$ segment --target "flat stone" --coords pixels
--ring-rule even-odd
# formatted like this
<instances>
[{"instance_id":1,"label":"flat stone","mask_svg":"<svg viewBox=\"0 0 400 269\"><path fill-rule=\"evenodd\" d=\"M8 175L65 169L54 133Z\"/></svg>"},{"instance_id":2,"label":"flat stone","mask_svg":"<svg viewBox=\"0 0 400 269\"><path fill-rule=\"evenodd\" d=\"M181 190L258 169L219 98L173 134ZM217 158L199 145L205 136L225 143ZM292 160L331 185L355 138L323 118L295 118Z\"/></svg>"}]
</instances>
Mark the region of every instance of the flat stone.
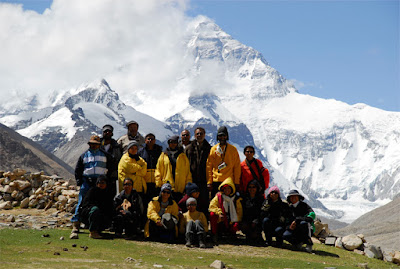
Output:
<instances>
[{"instance_id":1,"label":"flat stone","mask_svg":"<svg viewBox=\"0 0 400 269\"><path fill-rule=\"evenodd\" d=\"M335 245L336 239L338 238L334 237L326 237L325 242L326 245L333 245L331 246Z\"/></svg>"}]
</instances>

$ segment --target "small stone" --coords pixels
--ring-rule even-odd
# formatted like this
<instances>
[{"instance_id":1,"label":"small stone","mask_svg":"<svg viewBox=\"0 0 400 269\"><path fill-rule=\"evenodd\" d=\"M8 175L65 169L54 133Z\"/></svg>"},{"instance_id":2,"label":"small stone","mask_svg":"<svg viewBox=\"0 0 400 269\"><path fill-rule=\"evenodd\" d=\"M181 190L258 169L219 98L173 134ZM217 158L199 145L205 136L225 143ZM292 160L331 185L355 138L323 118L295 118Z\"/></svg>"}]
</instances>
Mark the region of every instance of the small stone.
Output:
<instances>
[{"instance_id":1,"label":"small stone","mask_svg":"<svg viewBox=\"0 0 400 269\"><path fill-rule=\"evenodd\" d=\"M60 255L60 253L58 252L54 252L54 255Z\"/></svg>"},{"instance_id":2,"label":"small stone","mask_svg":"<svg viewBox=\"0 0 400 269\"><path fill-rule=\"evenodd\" d=\"M158 268L163 268L163 265L155 264L152 266Z\"/></svg>"},{"instance_id":3,"label":"small stone","mask_svg":"<svg viewBox=\"0 0 400 269\"><path fill-rule=\"evenodd\" d=\"M360 263L356 266L359 267L360 267L364 269L369 269L368 264L366 263Z\"/></svg>"},{"instance_id":4,"label":"small stone","mask_svg":"<svg viewBox=\"0 0 400 269\"><path fill-rule=\"evenodd\" d=\"M131 262L136 262L136 259L129 257L128 257L123 261L128 262L130 263Z\"/></svg>"},{"instance_id":5,"label":"small stone","mask_svg":"<svg viewBox=\"0 0 400 269\"><path fill-rule=\"evenodd\" d=\"M43 234L42 237L49 237L51 235L47 234Z\"/></svg>"},{"instance_id":6,"label":"small stone","mask_svg":"<svg viewBox=\"0 0 400 269\"><path fill-rule=\"evenodd\" d=\"M326 237L325 241L325 245L331 245L331 246L335 245L336 239L338 238L334 237Z\"/></svg>"},{"instance_id":7,"label":"small stone","mask_svg":"<svg viewBox=\"0 0 400 269\"><path fill-rule=\"evenodd\" d=\"M64 237L62 236L61 235L60 240L64 240Z\"/></svg>"},{"instance_id":8,"label":"small stone","mask_svg":"<svg viewBox=\"0 0 400 269\"><path fill-rule=\"evenodd\" d=\"M68 248L63 248L63 251L68 251Z\"/></svg>"},{"instance_id":9,"label":"small stone","mask_svg":"<svg viewBox=\"0 0 400 269\"><path fill-rule=\"evenodd\" d=\"M7 222L15 222L15 218L14 215L10 215L7 219Z\"/></svg>"},{"instance_id":10,"label":"small stone","mask_svg":"<svg viewBox=\"0 0 400 269\"><path fill-rule=\"evenodd\" d=\"M226 268L224 263L223 262L219 260L215 260L210 266L212 268L221 269Z\"/></svg>"},{"instance_id":11,"label":"small stone","mask_svg":"<svg viewBox=\"0 0 400 269\"><path fill-rule=\"evenodd\" d=\"M364 255L364 251L357 249L356 249L352 252L356 253L360 255Z\"/></svg>"},{"instance_id":12,"label":"small stone","mask_svg":"<svg viewBox=\"0 0 400 269\"><path fill-rule=\"evenodd\" d=\"M73 244L72 247L77 247L77 244Z\"/></svg>"}]
</instances>

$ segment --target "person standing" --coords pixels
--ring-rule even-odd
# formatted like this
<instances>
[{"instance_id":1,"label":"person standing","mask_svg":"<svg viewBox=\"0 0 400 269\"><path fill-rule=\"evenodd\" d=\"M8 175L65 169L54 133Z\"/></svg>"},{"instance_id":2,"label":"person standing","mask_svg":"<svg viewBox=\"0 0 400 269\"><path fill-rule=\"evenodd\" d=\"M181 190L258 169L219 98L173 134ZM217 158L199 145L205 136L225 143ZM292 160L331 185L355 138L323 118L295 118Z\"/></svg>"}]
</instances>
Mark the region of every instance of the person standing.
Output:
<instances>
[{"instance_id":1,"label":"person standing","mask_svg":"<svg viewBox=\"0 0 400 269\"><path fill-rule=\"evenodd\" d=\"M185 153L189 159L190 165L190 169L192 176L193 183L195 183L199 188L199 192L200 192L198 200L199 207L199 211L203 212L208 217L208 211L209 197L207 187L207 175L206 170L207 160L211 150L211 146L205 138L205 129L201 127L197 127L195 130L195 138L185 149ZM205 208L201 207L206 204Z\"/></svg>"},{"instance_id":2,"label":"person standing","mask_svg":"<svg viewBox=\"0 0 400 269\"><path fill-rule=\"evenodd\" d=\"M73 226L70 237L72 239L77 239L80 227L80 223L79 208L83 200L89 189L95 186L98 177L102 175L107 175L107 179L109 176L108 171L110 170L111 158L107 153L100 148L100 137L96 135L92 135L88 141L89 149L79 157L75 170L75 177L77 184L80 188L78 202L76 206L75 213L71 220Z\"/></svg>"},{"instance_id":3,"label":"person standing","mask_svg":"<svg viewBox=\"0 0 400 269\"><path fill-rule=\"evenodd\" d=\"M179 137L176 135L168 138L168 148L160 156L158 160L155 173L156 183L156 187L160 187L164 184L168 182L172 185L173 195L174 200L178 203L182 199L185 188L188 182L192 182L192 176L190 170L190 166L189 161L187 157L184 153L181 147L178 147L178 141Z\"/></svg>"},{"instance_id":4,"label":"person standing","mask_svg":"<svg viewBox=\"0 0 400 269\"><path fill-rule=\"evenodd\" d=\"M159 191L157 193L156 188L155 171L158 160L162 152L162 147L156 144L156 138L154 134L150 133L145 136L145 147L139 149L138 154L140 157L144 159L147 164L147 172L145 176L145 180L147 185L147 191L144 200L145 210L147 209L147 205L154 197L158 195Z\"/></svg>"},{"instance_id":5,"label":"person standing","mask_svg":"<svg viewBox=\"0 0 400 269\"><path fill-rule=\"evenodd\" d=\"M236 189L238 189L240 181L241 170L239 154L235 146L228 143L229 137L227 128L225 126L221 126L218 130L217 137L219 143L211 148L210 153L207 160L206 170L207 174L207 185L208 189L211 193L211 197L214 197L218 190L219 185L226 179L230 177L235 185Z\"/></svg>"},{"instance_id":6,"label":"person standing","mask_svg":"<svg viewBox=\"0 0 400 269\"><path fill-rule=\"evenodd\" d=\"M191 141L190 140L191 136L189 130L186 129L181 132L181 143L178 145L180 146L185 150L188 145L189 145Z\"/></svg>"},{"instance_id":7,"label":"person standing","mask_svg":"<svg viewBox=\"0 0 400 269\"><path fill-rule=\"evenodd\" d=\"M139 126L139 124L135 121L131 121L126 124L128 130L126 135L121 136L117 141L119 145L120 145L122 149L124 154L126 153L128 149L127 148L130 142L135 141L138 143L139 150L142 147L145 142L145 140L142 135L138 132Z\"/></svg>"},{"instance_id":8,"label":"person standing","mask_svg":"<svg viewBox=\"0 0 400 269\"><path fill-rule=\"evenodd\" d=\"M122 150L120 146L115 139L112 138L113 134L113 126L107 124L103 126L102 131L101 145L100 148L109 154L112 158L109 174L110 174L109 182L107 182L107 188L111 193L114 197L117 193L118 173L118 165L122 155Z\"/></svg>"},{"instance_id":9,"label":"person standing","mask_svg":"<svg viewBox=\"0 0 400 269\"><path fill-rule=\"evenodd\" d=\"M246 158L241 164L241 170L240 187L239 189L241 193L246 193L247 189L248 183L254 179L258 182L261 187L262 194L268 188L270 179L268 169L264 167L261 161L255 158L254 159L255 150L253 146L246 146L244 149L244 154Z\"/></svg>"},{"instance_id":10,"label":"person standing","mask_svg":"<svg viewBox=\"0 0 400 269\"><path fill-rule=\"evenodd\" d=\"M119 187L119 191L123 191L123 183L127 177L128 178L132 179L133 183L133 187L143 199L147 189L147 186L144 178L147 172L147 165L145 161L137 154L138 150L138 144L136 141L132 141L128 146L128 152L123 155L119 163L118 168Z\"/></svg>"}]
</instances>

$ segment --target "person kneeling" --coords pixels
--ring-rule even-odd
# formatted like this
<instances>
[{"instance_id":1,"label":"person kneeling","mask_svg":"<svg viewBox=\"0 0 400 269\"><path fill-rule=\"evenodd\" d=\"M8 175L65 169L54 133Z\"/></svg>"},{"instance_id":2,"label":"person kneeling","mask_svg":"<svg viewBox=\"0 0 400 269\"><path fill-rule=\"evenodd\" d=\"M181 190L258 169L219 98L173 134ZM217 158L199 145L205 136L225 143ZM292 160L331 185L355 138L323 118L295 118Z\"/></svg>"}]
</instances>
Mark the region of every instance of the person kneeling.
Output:
<instances>
[{"instance_id":1,"label":"person kneeling","mask_svg":"<svg viewBox=\"0 0 400 269\"><path fill-rule=\"evenodd\" d=\"M185 233L186 245L188 247L192 247L197 241L200 248L205 248L206 246L205 244L206 234L208 231L208 223L204 213L197 211L197 200L191 196L186 202L186 204L188 211L184 213L182 218L180 222L180 233Z\"/></svg>"},{"instance_id":2,"label":"person kneeling","mask_svg":"<svg viewBox=\"0 0 400 269\"><path fill-rule=\"evenodd\" d=\"M130 239L136 236L140 230L140 222L143 217L143 204L142 200L140 196L133 187L133 180L130 178L126 178L123 183L123 191L114 198L114 207L116 210L116 216L114 220L115 235L120 238L124 229L125 231L125 238Z\"/></svg>"},{"instance_id":3,"label":"person kneeling","mask_svg":"<svg viewBox=\"0 0 400 269\"><path fill-rule=\"evenodd\" d=\"M315 214L313 210L307 203L303 202L304 198L297 190L291 190L287 196L290 207L292 214L292 221L290 225L286 230L283 235L283 239L289 242L293 245L295 245L297 249L301 248L303 244L307 245L305 250L308 252L312 252L312 246L313 244L311 238L312 233L315 228L313 222L315 218Z\"/></svg>"},{"instance_id":4,"label":"person kneeling","mask_svg":"<svg viewBox=\"0 0 400 269\"><path fill-rule=\"evenodd\" d=\"M236 233L239 229L239 223L242 219L243 213L241 201L242 199L238 197L235 193L236 189L232 178L229 177L221 183L219 187L219 191L211 201L209 206L210 216L210 220L213 243L217 243L218 233L225 232L236 236Z\"/></svg>"},{"instance_id":5,"label":"person kneeling","mask_svg":"<svg viewBox=\"0 0 400 269\"><path fill-rule=\"evenodd\" d=\"M89 226L89 230L90 232L89 237L95 239L101 239L102 237L100 233L103 230L109 227L111 223L113 214L113 203L112 198L106 188L107 186L107 180L105 176L99 176L96 183L95 187L90 189L86 195L79 210L80 210L80 220L85 224Z\"/></svg>"},{"instance_id":6,"label":"person kneeling","mask_svg":"<svg viewBox=\"0 0 400 269\"><path fill-rule=\"evenodd\" d=\"M170 183L166 183L162 185L160 194L158 197L154 197L152 201L149 203L147 213L148 220L146 223L144 231L145 235L145 238L150 238L154 240L161 240L162 242L173 243L177 235L178 231L177 227L179 210L176 202L172 198L171 191L172 193L172 187Z\"/></svg>"}]
</instances>

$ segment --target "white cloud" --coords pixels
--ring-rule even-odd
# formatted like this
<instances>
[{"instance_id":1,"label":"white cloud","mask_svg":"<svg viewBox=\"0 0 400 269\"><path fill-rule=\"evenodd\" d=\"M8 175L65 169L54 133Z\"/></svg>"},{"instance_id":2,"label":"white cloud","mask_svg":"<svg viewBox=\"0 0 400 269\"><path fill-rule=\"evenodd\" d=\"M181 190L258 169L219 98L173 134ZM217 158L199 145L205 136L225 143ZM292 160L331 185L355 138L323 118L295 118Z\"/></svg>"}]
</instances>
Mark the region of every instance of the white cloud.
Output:
<instances>
[{"instance_id":1,"label":"white cloud","mask_svg":"<svg viewBox=\"0 0 400 269\"><path fill-rule=\"evenodd\" d=\"M24 11L20 5L0 3L0 94L6 97L1 103L13 98L38 92L76 87L82 83L100 78L107 78L112 88L123 94L136 89L144 90L154 93L161 93L175 85L177 79L186 68L184 53L186 26L189 19L184 15L188 2L184 0L167 1L163 0L99 0L93 1L71 0L54 0L53 5L42 14L31 11Z\"/></svg>"}]
</instances>

